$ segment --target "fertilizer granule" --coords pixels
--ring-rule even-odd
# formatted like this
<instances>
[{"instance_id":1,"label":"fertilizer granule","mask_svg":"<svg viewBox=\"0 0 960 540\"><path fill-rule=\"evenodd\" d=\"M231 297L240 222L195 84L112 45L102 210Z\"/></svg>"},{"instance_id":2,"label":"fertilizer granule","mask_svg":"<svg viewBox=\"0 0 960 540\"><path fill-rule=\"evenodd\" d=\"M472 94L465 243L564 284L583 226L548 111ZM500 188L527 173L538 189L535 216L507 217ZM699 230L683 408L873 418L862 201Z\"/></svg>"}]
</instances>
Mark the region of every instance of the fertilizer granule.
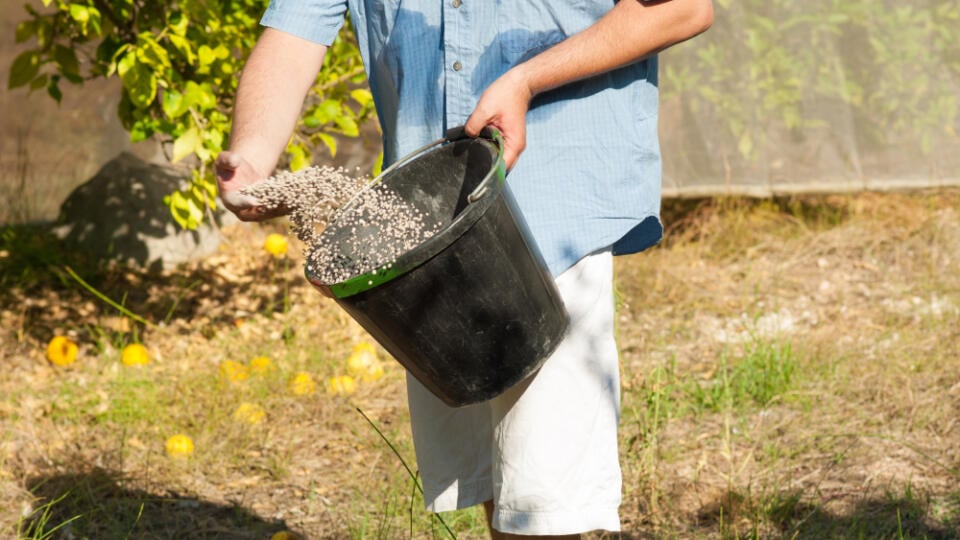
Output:
<instances>
[{"instance_id":1,"label":"fertilizer granule","mask_svg":"<svg viewBox=\"0 0 960 540\"><path fill-rule=\"evenodd\" d=\"M265 180L244 188L242 193L256 197L265 208L284 208L288 212L295 234L307 246L306 272L326 284L336 284L356 276L390 266L396 258L434 235L439 225L428 226L426 215L381 183L369 187L369 178L350 175L344 168L312 167L296 172L283 171ZM322 233L333 222L342 233L336 242Z\"/></svg>"}]
</instances>

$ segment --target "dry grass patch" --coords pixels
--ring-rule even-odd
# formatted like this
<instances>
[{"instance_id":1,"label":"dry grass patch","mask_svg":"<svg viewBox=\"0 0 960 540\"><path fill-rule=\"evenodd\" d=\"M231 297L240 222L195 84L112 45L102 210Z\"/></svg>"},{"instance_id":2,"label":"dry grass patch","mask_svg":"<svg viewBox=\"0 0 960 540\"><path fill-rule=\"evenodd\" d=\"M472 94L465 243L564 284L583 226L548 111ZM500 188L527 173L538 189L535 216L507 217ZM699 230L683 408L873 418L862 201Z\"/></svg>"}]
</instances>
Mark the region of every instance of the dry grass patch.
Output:
<instances>
[{"instance_id":1,"label":"dry grass patch","mask_svg":"<svg viewBox=\"0 0 960 540\"><path fill-rule=\"evenodd\" d=\"M620 265L620 288L627 308L621 312L620 333L633 348L624 349L624 370L629 389L625 398L626 461L635 487L627 496L642 529L680 537L925 538L956 537L960 523L957 483L960 473L960 439L955 420L960 409L960 309L960 260L960 224L956 192L924 195L876 195L756 202L734 200L702 205L686 213L662 247ZM764 365L791 369L791 377L766 405L743 395L737 377L765 378ZM704 388L727 399L719 408L700 408ZM773 364L756 363L757 350L789 351ZM650 421L652 404L662 417Z\"/></svg>"},{"instance_id":2,"label":"dry grass patch","mask_svg":"<svg viewBox=\"0 0 960 540\"><path fill-rule=\"evenodd\" d=\"M643 254L616 260L623 383L624 538L952 538L960 535L960 357L960 221L958 192L771 200L675 201L664 210L669 231L663 245ZM7 375L0 383L0 536L120 538L267 538L276 531L292 530L313 538L447 538L443 524L428 516L401 461L356 410L364 410L407 463L414 464L403 387L405 374L392 360L379 380L358 382L354 394L328 395L325 380L346 373L346 358L367 335L302 279L302 255L292 243L288 259L276 259L261 249L267 232L285 232L276 224L265 228L240 226L225 231L228 241L216 257L160 275L99 266L62 253L51 238L19 230L5 230L1 261L0 360ZM45 344L55 334L70 335L79 345L78 359L68 368L56 368L44 359ZM458 538L484 538L482 513L474 509L442 516ZM196 451L186 460L165 456L164 441L177 432L191 436ZM63 269L68 265L97 290L148 322L139 323L96 298ZM121 364L121 348L134 341L145 344L151 363L135 368ZM292 393L289 380L303 372L318 383L314 394ZM249 369L252 358L269 356L275 369L257 376ZM262 421L251 423L236 412L245 403L263 410ZM223 376L226 360L247 368L246 376Z\"/></svg>"}]
</instances>

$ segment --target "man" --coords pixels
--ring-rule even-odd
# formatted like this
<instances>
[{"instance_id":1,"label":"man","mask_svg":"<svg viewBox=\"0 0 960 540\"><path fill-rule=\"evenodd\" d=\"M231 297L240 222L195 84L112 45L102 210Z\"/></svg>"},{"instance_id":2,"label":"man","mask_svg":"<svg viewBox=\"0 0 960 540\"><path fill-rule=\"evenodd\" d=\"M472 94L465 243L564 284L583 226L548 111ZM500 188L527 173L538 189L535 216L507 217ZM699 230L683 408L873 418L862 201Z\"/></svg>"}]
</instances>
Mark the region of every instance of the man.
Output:
<instances>
[{"instance_id":1,"label":"man","mask_svg":"<svg viewBox=\"0 0 960 540\"><path fill-rule=\"evenodd\" d=\"M713 22L711 0L273 0L262 21L266 28L244 69L237 96L230 150L217 157L217 172L223 203L243 220L263 219L271 215L237 190L271 174L295 124L305 96L349 8L383 130L385 165L461 124L472 137L487 125L503 133L509 185L570 312L572 323L563 342L535 376L487 403L450 409L408 376L408 398L416 453L428 509L442 511L483 503L495 538L572 535L596 529L618 530L621 482L616 435L619 412L619 367L613 332L612 255L638 252L660 241L660 163L657 136L657 52L705 31Z\"/></svg>"}]
</instances>

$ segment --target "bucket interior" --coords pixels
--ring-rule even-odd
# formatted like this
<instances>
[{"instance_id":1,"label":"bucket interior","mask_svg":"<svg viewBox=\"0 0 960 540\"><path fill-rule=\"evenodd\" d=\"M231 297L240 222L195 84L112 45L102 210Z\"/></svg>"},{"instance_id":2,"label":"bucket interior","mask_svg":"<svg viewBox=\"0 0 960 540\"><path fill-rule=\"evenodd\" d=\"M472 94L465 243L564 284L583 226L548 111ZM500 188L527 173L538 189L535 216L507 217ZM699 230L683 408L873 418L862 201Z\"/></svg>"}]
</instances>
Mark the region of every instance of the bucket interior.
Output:
<instances>
[{"instance_id":1,"label":"bucket interior","mask_svg":"<svg viewBox=\"0 0 960 540\"><path fill-rule=\"evenodd\" d=\"M402 267L416 265L438 249L423 250L429 243L440 249L456 239L450 237L454 229L460 229L460 222L474 217L465 215L476 213L473 208L484 204L470 203L469 197L482 182L496 183L496 175L492 174L497 165L499 157L497 149L491 142L481 139L462 139L437 146L388 172L367 192L363 193L340 213L322 232L320 241L334 249L340 263L350 266L370 258L369 248L391 225L390 221L395 216L371 213L365 210L362 198L373 195L371 190L387 190L397 195L406 205L410 205L421 215L425 229L436 231L429 239L391 261L381 261ZM358 212L363 224L357 224Z\"/></svg>"}]
</instances>

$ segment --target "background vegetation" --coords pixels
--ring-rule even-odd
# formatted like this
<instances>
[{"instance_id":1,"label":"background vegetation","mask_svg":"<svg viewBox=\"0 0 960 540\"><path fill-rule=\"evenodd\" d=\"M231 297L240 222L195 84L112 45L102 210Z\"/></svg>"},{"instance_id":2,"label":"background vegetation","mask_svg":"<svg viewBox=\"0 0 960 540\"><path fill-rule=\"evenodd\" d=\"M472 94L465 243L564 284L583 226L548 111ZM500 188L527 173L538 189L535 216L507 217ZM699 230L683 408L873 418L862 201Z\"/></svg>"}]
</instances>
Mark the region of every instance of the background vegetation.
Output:
<instances>
[{"instance_id":1,"label":"background vegetation","mask_svg":"<svg viewBox=\"0 0 960 540\"><path fill-rule=\"evenodd\" d=\"M196 166L191 186L168 197L173 216L182 227L193 228L205 217L204 208L215 205L216 185L210 165L226 143L238 75L260 32L257 21L269 2L265 0L247 0L234 2L121 0L73 2L42 0L43 7L27 4L28 18L17 26L16 41L36 43L16 56L10 69L9 86L45 90L54 100L61 100L64 82L79 85L92 78L119 77L123 88L118 115L134 142L156 136L167 145L169 159L175 163L190 157ZM336 155L338 145L333 135L358 136L360 123L372 115L373 105L369 91L361 84L364 80L363 66L349 27L331 48L323 69L308 96L304 113L288 146L286 166L296 170L308 165L318 147Z\"/></svg>"},{"instance_id":2,"label":"background vegetation","mask_svg":"<svg viewBox=\"0 0 960 540\"><path fill-rule=\"evenodd\" d=\"M717 22L705 35L664 54L662 82L667 147L686 150L666 154L667 181L679 189L696 184L755 186L798 184L795 190L860 188L866 182L886 180L919 184L960 178L960 160L950 149L958 145L960 83L960 4L947 0L925 0L908 4L887 0L872 2L832 0L793 2L786 0L717 0Z\"/></svg>"}]
</instances>

